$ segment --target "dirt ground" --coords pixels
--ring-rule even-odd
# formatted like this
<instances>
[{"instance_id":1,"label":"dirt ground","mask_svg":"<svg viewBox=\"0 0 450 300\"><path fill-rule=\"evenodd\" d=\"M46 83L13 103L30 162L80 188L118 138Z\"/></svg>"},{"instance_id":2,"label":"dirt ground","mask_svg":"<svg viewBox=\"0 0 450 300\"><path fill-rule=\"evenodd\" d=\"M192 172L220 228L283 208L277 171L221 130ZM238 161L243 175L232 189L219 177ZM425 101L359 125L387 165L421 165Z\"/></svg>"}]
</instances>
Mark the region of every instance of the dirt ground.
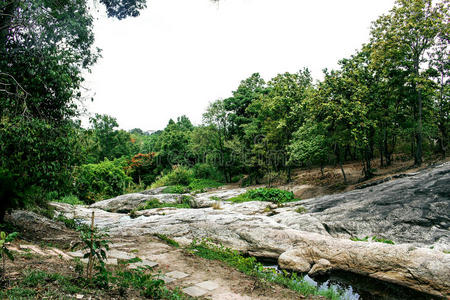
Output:
<instances>
[{"instance_id":1,"label":"dirt ground","mask_svg":"<svg viewBox=\"0 0 450 300\"><path fill-rule=\"evenodd\" d=\"M275 284L263 283L234 269L219 261L210 260L199 257L185 250L173 247L153 236L143 236L130 238L125 237L111 240L112 249L132 254L144 260L148 260L159 263L151 272L165 274L175 271L186 273L188 276L166 284L169 289L182 289L206 281L214 281L219 287L197 299L215 299L220 300L243 299L247 300L256 299L326 299L318 296L304 297L295 292ZM2 289L12 288L33 270L40 270L49 273L56 273L73 278L77 278L75 262L71 260L65 260L61 256L49 255L41 255L32 251L15 253L15 262L6 262L7 280L2 283ZM79 299L139 299L143 298L135 291L129 291L125 297L121 297L116 290L97 291L71 295L64 293L58 296L74 300L77 296L84 296ZM39 245L39 241L19 240L8 246L19 249L21 245L36 245L40 251L45 252L55 248L52 246ZM37 295L34 299L42 299L43 295L50 290L59 288L46 285L45 287L36 287ZM69 249L63 249L64 252L69 253ZM120 268L117 266L109 266L109 268ZM64 244L70 244L70 240Z\"/></svg>"},{"instance_id":2,"label":"dirt ground","mask_svg":"<svg viewBox=\"0 0 450 300\"><path fill-rule=\"evenodd\" d=\"M375 170L373 178L367 180L363 180L363 174L361 162L346 163L343 166L347 179L347 184L344 184L344 179L341 170L338 166L326 166L324 169L324 175L321 174L320 168L309 168L297 169L292 173L293 181L289 184L279 186L291 190L297 198L305 199L349 191L357 188L362 185L381 180L387 177L404 173L413 173L421 170L433 165L450 161L450 157L444 160L438 159L427 161L420 167L416 167L413 160L405 160L400 156L394 156L391 166L381 168L379 159L373 160L372 165Z\"/></svg>"}]
</instances>

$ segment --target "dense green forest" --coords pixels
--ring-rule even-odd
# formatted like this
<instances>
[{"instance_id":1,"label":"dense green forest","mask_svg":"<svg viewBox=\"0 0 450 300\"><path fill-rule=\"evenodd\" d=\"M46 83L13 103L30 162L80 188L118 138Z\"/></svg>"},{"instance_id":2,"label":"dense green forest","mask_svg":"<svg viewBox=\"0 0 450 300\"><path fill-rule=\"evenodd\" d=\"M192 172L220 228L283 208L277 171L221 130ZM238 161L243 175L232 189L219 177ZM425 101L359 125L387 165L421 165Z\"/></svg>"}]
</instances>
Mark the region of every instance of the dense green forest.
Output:
<instances>
[{"instance_id":1,"label":"dense green forest","mask_svg":"<svg viewBox=\"0 0 450 300\"><path fill-rule=\"evenodd\" d=\"M129 131L119 130L115 117L104 115L91 117L89 128L83 128L79 119L83 74L100 58L100 50L94 48L93 21L85 0L55 1L44 0L26 1L13 0L0 3L0 223L7 209L19 207L43 207L47 201L66 199L88 203L153 186L178 186L193 190L243 180L244 185L265 182L275 179L290 181L293 168L309 166L341 165L347 161L360 161L363 167L363 177L367 179L374 175L373 159L380 160L381 167L391 165L395 153L414 158L414 165L421 165L426 158L448 155L450 122L449 79L449 0L398 0L394 8L373 23L369 41L350 57L340 60L338 70L324 70L324 79L315 83L307 67L296 73L282 73L267 81L257 73L243 80L229 98L212 101L204 113L202 125L194 126L185 115L169 122L164 130L147 135L140 128ZM128 16L137 16L145 5L143 1L101 1L105 5L109 16L122 19ZM344 182L346 171L341 167Z\"/></svg>"}]
</instances>

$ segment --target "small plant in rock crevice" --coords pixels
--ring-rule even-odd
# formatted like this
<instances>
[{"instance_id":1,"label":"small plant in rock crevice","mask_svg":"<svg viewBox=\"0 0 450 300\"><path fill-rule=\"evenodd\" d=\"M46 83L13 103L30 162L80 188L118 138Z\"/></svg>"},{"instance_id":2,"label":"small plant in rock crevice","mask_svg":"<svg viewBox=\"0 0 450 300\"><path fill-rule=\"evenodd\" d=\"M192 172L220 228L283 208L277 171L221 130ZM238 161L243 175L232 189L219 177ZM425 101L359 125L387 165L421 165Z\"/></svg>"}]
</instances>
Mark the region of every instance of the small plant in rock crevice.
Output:
<instances>
[{"instance_id":1,"label":"small plant in rock crevice","mask_svg":"<svg viewBox=\"0 0 450 300\"><path fill-rule=\"evenodd\" d=\"M367 242L371 241L372 242L377 242L381 243L390 244L394 245L395 243L391 240L378 237L374 236L373 237L365 236L364 238L352 237L349 239L353 241Z\"/></svg>"}]
</instances>

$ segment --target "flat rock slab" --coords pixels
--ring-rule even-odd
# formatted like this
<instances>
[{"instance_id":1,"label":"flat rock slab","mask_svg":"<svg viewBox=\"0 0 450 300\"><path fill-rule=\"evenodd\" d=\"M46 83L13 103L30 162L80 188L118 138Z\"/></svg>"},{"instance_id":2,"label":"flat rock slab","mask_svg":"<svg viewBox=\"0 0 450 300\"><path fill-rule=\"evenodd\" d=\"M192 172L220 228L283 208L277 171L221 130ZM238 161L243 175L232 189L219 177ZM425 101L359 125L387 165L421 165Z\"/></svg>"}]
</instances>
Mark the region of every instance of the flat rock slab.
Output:
<instances>
[{"instance_id":1,"label":"flat rock slab","mask_svg":"<svg viewBox=\"0 0 450 300\"><path fill-rule=\"evenodd\" d=\"M32 245L20 245L19 247L21 250L28 249L31 251L35 252L35 253L43 256L47 256L50 255L44 252L36 246Z\"/></svg>"},{"instance_id":2,"label":"flat rock slab","mask_svg":"<svg viewBox=\"0 0 450 300\"><path fill-rule=\"evenodd\" d=\"M218 294L213 294L211 298L211 299L216 300L252 300L252 298L248 296L245 296L238 294L230 292L226 293Z\"/></svg>"},{"instance_id":3,"label":"flat rock slab","mask_svg":"<svg viewBox=\"0 0 450 300\"><path fill-rule=\"evenodd\" d=\"M126 252L113 249L113 250L107 252L108 257L125 260L129 260L130 259L135 258L135 256L130 254Z\"/></svg>"},{"instance_id":4,"label":"flat rock slab","mask_svg":"<svg viewBox=\"0 0 450 300\"><path fill-rule=\"evenodd\" d=\"M118 265L118 260L114 258L110 258L106 260L105 259L105 264L108 265ZM88 258L84 259L81 259L82 262L87 264L88 262Z\"/></svg>"},{"instance_id":5,"label":"flat rock slab","mask_svg":"<svg viewBox=\"0 0 450 300\"><path fill-rule=\"evenodd\" d=\"M129 269L134 269L140 267L150 267L152 268L158 266L158 263L156 262L145 260L143 260L143 261L130 264L128 266Z\"/></svg>"},{"instance_id":6,"label":"flat rock slab","mask_svg":"<svg viewBox=\"0 0 450 300\"><path fill-rule=\"evenodd\" d=\"M68 255L64 252L56 248L52 248L48 251L50 251L54 253L53 255L62 256L60 257L64 259L65 260L71 260L72 258L72 257Z\"/></svg>"},{"instance_id":7,"label":"flat rock slab","mask_svg":"<svg viewBox=\"0 0 450 300\"><path fill-rule=\"evenodd\" d=\"M162 280L167 284L172 282L176 280L175 279L164 275L160 275L158 276L157 277L157 278Z\"/></svg>"},{"instance_id":8,"label":"flat rock slab","mask_svg":"<svg viewBox=\"0 0 450 300\"><path fill-rule=\"evenodd\" d=\"M77 250L79 251L69 252L68 254L73 257L76 257L81 258L85 255L84 254L81 250Z\"/></svg>"},{"instance_id":9,"label":"flat rock slab","mask_svg":"<svg viewBox=\"0 0 450 300\"><path fill-rule=\"evenodd\" d=\"M216 282L212 281L203 281L205 282L197 283L195 286L199 287L206 290L211 291L217 289L219 286Z\"/></svg>"},{"instance_id":10,"label":"flat rock slab","mask_svg":"<svg viewBox=\"0 0 450 300\"><path fill-rule=\"evenodd\" d=\"M192 286L182 289L183 292L188 295L192 297L199 297L205 295L208 291L202 288L195 286Z\"/></svg>"},{"instance_id":11,"label":"flat rock slab","mask_svg":"<svg viewBox=\"0 0 450 300\"><path fill-rule=\"evenodd\" d=\"M175 279L181 279L186 277L190 275L183 272L177 271L173 271L168 273L165 275Z\"/></svg>"}]
</instances>

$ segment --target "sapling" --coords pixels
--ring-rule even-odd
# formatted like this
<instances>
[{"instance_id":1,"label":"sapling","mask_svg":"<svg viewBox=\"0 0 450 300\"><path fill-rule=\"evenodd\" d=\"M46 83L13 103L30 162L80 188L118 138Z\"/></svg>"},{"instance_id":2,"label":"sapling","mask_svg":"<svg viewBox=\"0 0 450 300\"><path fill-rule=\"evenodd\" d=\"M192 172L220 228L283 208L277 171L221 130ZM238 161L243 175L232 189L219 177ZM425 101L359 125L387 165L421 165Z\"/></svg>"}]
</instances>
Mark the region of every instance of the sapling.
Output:
<instances>
[{"instance_id":1,"label":"sapling","mask_svg":"<svg viewBox=\"0 0 450 300\"><path fill-rule=\"evenodd\" d=\"M6 273L6 260L7 258L14 262L14 257L11 252L7 247L7 246L10 242L14 241L18 234L17 232L9 233L11 234L7 234L1 230L0 235L0 258L2 259L2 263L1 276L3 279Z\"/></svg>"},{"instance_id":2,"label":"sapling","mask_svg":"<svg viewBox=\"0 0 450 300\"><path fill-rule=\"evenodd\" d=\"M98 261L100 267L99 270L100 272L105 271L105 262L104 262L107 258L106 251L110 250L109 249L109 245L110 241L104 238L110 237L106 232L100 230L94 226L94 212L92 212L92 218L90 227L85 226L81 226L76 229L80 232L80 241L73 245L72 250L82 244L82 250L87 250L83 257L84 258L88 258L88 264L86 270L86 275L88 280L91 280L92 276L92 273L96 260Z\"/></svg>"}]
</instances>

